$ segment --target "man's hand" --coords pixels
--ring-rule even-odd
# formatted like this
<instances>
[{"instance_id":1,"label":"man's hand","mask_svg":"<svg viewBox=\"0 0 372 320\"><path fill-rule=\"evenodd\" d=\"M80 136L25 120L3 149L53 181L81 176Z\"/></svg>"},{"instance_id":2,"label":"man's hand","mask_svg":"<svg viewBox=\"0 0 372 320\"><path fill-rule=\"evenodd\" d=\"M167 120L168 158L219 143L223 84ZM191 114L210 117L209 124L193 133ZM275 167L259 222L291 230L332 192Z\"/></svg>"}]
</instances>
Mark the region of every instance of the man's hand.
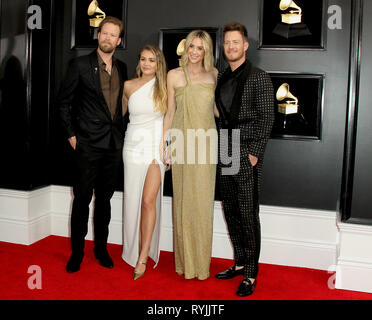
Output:
<instances>
[{"instance_id":1,"label":"man's hand","mask_svg":"<svg viewBox=\"0 0 372 320\"><path fill-rule=\"evenodd\" d=\"M77 144L76 136L72 136L74 137L70 137L68 140L71 146L75 151L76 149L76 142Z\"/></svg>"},{"instance_id":2,"label":"man's hand","mask_svg":"<svg viewBox=\"0 0 372 320\"><path fill-rule=\"evenodd\" d=\"M256 166L257 162L258 162L258 158L250 154L249 155L249 159L253 167Z\"/></svg>"}]
</instances>

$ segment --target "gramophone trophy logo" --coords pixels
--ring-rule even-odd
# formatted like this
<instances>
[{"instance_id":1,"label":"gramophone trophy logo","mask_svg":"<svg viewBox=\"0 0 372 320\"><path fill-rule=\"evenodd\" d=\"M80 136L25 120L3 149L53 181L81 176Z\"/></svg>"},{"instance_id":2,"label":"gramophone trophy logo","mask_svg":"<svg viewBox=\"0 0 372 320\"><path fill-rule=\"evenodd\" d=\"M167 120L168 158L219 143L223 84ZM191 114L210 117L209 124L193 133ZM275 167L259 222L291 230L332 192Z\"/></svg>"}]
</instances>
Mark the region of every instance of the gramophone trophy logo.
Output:
<instances>
[{"instance_id":1,"label":"gramophone trophy logo","mask_svg":"<svg viewBox=\"0 0 372 320\"><path fill-rule=\"evenodd\" d=\"M274 28L273 33L283 37L288 38L287 39L300 36L311 35L311 33L306 24L303 23L302 8L295 3L294 1L290 0L281 0L279 6L280 10L284 13L281 14L281 22Z\"/></svg>"},{"instance_id":2,"label":"gramophone trophy logo","mask_svg":"<svg viewBox=\"0 0 372 320\"><path fill-rule=\"evenodd\" d=\"M87 13L90 16L94 16L94 17L89 19L89 24L91 28L91 32L93 36L94 39L97 39L97 29L106 16L105 12L102 11L99 7L98 1L94 0L92 0L88 8Z\"/></svg>"},{"instance_id":3,"label":"gramophone trophy logo","mask_svg":"<svg viewBox=\"0 0 372 320\"><path fill-rule=\"evenodd\" d=\"M290 88L288 83L283 83L279 88L276 93L276 100L279 101L278 106L278 120L277 126L280 130L284 132L290 130L300 131L304 129L304 126L307 126L307 122L302 114L299 109L298 98L290 92Z\"/></svg>"},{"instance_id":4,"label":"gramophone trophy logo","mask_svg":"<svg viewBox=\"0 0 372 320\"><path fill-rule=\"evenodd\" d=\"M279 101L284 101L282 100L287 99L282 103L278 104L278 112L279 112L286 115L289 114L294 114L298 112L298 98L293 95L289 90L289 84L285 83L283 83L279 88L277 91L276 95L276 99Z\"/></svg>"}]
</instances>

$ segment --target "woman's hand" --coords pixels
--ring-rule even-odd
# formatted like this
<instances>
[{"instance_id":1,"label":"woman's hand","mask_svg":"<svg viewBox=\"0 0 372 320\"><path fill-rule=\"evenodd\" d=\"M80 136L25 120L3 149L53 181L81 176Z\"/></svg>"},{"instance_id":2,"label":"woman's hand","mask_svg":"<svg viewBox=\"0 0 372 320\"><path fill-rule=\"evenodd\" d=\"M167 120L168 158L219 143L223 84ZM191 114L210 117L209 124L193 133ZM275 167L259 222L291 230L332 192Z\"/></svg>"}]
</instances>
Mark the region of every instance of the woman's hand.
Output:
<instances>
[{"instance_id":1,"label":"woman's hand","mask_svg":"<svg viewBox=\"0 0 372 320\"><path fill-rule=\"evenodd\" d=\"M171 163L170 156L170 147L167 142L164 142L160 144L160 151L161 159L162 163L166 166L166 171L168 171L169 170L171 166L170 163Z\"/></svg>"}]
</instances>

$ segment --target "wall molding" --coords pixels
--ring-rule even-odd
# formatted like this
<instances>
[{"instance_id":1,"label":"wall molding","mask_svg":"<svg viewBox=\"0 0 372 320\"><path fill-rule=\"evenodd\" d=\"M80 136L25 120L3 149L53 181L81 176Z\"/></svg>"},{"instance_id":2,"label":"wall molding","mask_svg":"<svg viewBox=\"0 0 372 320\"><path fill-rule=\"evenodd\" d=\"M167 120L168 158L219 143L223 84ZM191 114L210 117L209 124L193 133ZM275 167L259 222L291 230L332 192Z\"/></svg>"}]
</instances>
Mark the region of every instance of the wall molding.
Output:
<instances>
[{"instance_id":1,"label":"wall molding","mask_svg":"<svg viewBox=\"0 0 372 320\"><path fill-rule=\"evenodd\" d=\"M358 225L353 224L339 223L338 226L340 231L339 240L340 244L339 245L340 249L336 267L336 276L335 287L338 289L352 290L372 293L372 226Z\"/></svg>"},{"instance_id":2,"label":"wall molding","mask_svg":"<svg viewBox=\"0 0 372 320\"><path fill-rule=\"evenodd\" d=\"M3 189L0 189L0 240L3 241L22 244L29 245L51 234L51 187L44 188L28 192Z\"/></svg>"},{"instance_id":3,"label":"wall molding","mask_svg":"<svg viewBox=\"0 0 372 320\"><path fill-rule=\"evenodd\" d=\"M333 212L269 206L261 206L260 214L262 234L261 263L266 263L304 267L327 270L330 265L336 264L337 240L336 213ZM35 191L27 192L0 189L0 227L1 233L0 240L28 245L49 235L69 237L69 225L72 197L72 191L70 187L52 185ZM214 211L214 228L212 256L221 258L232 259L233 253L220 202L215 202ZM109 243L122 244L122 192L115 192L111 202L112 208L112 216L110 226ZM172 198L164 196L164 210L161 224L162 228L160 242L161 250L173 251L172 208ZM92 229L92 212L91 212L87 237L89 240L93 239Z\"/></svg>"},{"instance_id":4,"label":"wall molding","mask_svg":"<svg viewBox=\"0 0 372 320\"><path fill-rule=\"evenodd\" d=\"M356 142L359 102L359 89L361 69L362 36L363 26L363 0L352 0L351 24L350 33L350 50L348 84L347 119L345 131L344 153L341 190L340 209L343 221L345 221L351 217L351 206L353 190L355 163Z\"/></svg>"},{"instance_id":5,"label":"wall molding","mask_svg":"<svg viewBox=\"0 0 372 320\"><path fill-rule=\"evenodd\" d=\"M372 278L372 227L341 223L336 212L297 208L290 208L261 205L260 210L262 240L260 262L264 263L309 268L323 270L337 269L336 282L336 288L361 291L372 292L372 284L364 280ZM68 237L71 206L73 194L70 187L52 185L44 188L29 192L0 189L0 241L29 245L47 236L52 235ZM215 202L214 213L214 227L212 256L220 258L233 259L233 253L226 226L220 202ZM109 243L122 244L122 213L123 205L121 192L115 192L111 202L112 208L112 216L110 226ZM161 233L160 244L161 250L173 252L172 208L172 198L164 196L164 210L161 223ZM92 220L91 213L89 224L87 239L92 240ZM356 275L360 275L364 282L356 281ZM359 246L356 251L355 246Z\"/></svg>"}]
</instances>

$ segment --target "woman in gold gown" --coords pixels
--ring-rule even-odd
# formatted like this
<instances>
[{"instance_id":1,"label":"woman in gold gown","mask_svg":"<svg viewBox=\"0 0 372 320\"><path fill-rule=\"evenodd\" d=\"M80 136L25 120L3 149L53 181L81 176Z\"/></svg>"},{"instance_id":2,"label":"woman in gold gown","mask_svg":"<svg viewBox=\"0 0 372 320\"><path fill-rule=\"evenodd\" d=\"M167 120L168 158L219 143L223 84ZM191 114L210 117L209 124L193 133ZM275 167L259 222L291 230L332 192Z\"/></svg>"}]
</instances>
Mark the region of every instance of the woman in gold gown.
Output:
<instances>
[{"instance_id":1,"label":"woman in gold gown","mask_svg":"<svg viewBox=\"0 0 372 320\"><path fill-rule=\"evenodd\" d=\"M171 161L172 165L173 199L173 223L175 266L176 272L187 279L196 278L203 280L209 277L209 271L212 248L214 196L217 156L217 134L214 115L219 116L214 100L214 94L218 71L214 68L213 47L212 39L207 32L200 30L194 30L178 45L177 52L181 57L179 67L169 71L167 76L168 108L164 120L164 144L169 138L171 142L164 157L165 162Z\"/></svg>"}]
</instances>

